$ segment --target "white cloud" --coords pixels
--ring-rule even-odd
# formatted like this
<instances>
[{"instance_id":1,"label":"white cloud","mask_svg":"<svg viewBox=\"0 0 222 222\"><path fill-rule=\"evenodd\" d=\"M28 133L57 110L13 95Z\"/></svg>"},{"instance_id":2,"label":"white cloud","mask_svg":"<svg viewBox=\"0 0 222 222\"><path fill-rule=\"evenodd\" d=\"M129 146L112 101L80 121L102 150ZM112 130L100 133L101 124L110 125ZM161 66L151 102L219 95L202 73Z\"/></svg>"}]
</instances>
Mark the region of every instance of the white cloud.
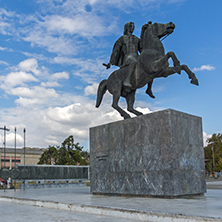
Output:
<instances>
[{"instance_id":1,"label":"white cloud","mask_svg":"<svg viewBox=\"0 0 222 222\"><path fill-rule=\"evenodd\" d=\"M10 127L11 126L7 127L7 128L11 129L9 132L7 132L6 137L6 146L12 148L16 147L15 146L15 134L13 131L12 133L12 128L14 128L14 127ZM16 136L16 146L18 147L22 147L24 144L24 139L22 135L17 133ZM0 146L2 147L4 142L4 138L1 134L0 136Z\"/></svg>"},{"instance_id":2,"label":"white cloud","mask_svg":"<svg viewBox=\"0 0 222 222\"><path fill-rule=\"evenodd\" d=\"M62 36L59 36L55 37L46 32L46 30L39 28L35 28L38 30L27 30L27 34L23 37L23 40L30 42L34 46L36 45L41 48L46 48L49 52L61 54L77 54L78 50L80 49L74 42L74 45L72 41L70 38L66 38Z\"/></svg>"},{"instance_id":3,"label":"white cloud","mask_svg":"<svg viewBox=\"0 0 222 222\"><path fill-rule=\"evenodd\" d=\"M121 118L118 114L112 115L103 111L106 106L100 109L96 109L93 101L86 101L81 103L76 103L68 106L62 107L49 108L43 120L42 124L46 125L50 128L50 132L54 132L56 135L62 132L67 135L73 135L80 141L84 141L88 139L88 133L89 127L94 126L97 124L101 124L108 121L112 122L121 119ZM111 107L111 113L115 112Z\"/></svg>"},{"instance_id":4,"label":"white cloud","mask_svg":"<svg viewBox=\"0 0 222 222\"><path fill-rule=\"evenodd\" d=\"M66 80L69 79L69 74L66 72L59 72L49 75L48 70L43 66L39 68L37 59L31 58L25 60L21 62L16 66L9 69L19 70L16 72L12 72L5 76L0 76L0 88L4 90L6 94L12 95L20 97L14 101L16 102L14 103L24 106L31 104L47 104L48 99L56 98L59 96L53 88L54 87L63 87L57 82L62 79ZM31 72L36 75L37 75L38 79L35 76L27 72ZM32 85L30 87L29 85L32 81ZM35 85L36 82L38 85ZM52 89L45 89L50 88ZM44 81L41 80L44 79ZM39 84L40 82L40 87Z\"/></svg>"},{"instance_id":5,"label":"white cloud","mask_svg":"<svg viewBox=\"0 0 222 222\"><path fill-rule=\"evenodd\" d=\"M132 10L139 7L143 8L148 6L157 7L161 4L174 4L179 3L186 0L136 0L138 1L132 0L124 0L118 1L120 0L88 0L76 1L68 0L64 2L60 1L42 0L38 0L38 3L41 3L44 8L44 11L49 11L54 12L63 11L67 13L67 14L82 13L88 13L88 14L97 12L98 13L108 13L110 9L117 9L128 12L130 10ZM88 7L91 10L87 10Z\"/></svg>"},{"instance_id":6,"label":"white cloud","mask_svg":"<svg viewBox=\"0 0 222 222\"><path fill-rule=\"evenodd\" d=\"M0 8L0 15L2 20L3 16L11 17L14 16L15 13L11 11L8 11L2 8Z\"/></svg>"},{"instance_id":7,"label":"white cloud","mask_svg":"<svg viewBox=\"0 0 222 222\"><path fill-rule=\"evenodd\" d=\"M87 37L92 36L99 36L104 35L104 32L105 24L103 24L103 20L96 15L86 14L83 16L82 14L78 14L71 17L66 17L57 15L49 16L45 17L44 27L50 32L57 33L61 33L76 34Z\"/></svg>"},{"instance_id":8,"label":"white cloud","mask_svg":"<svg viewBox=\"0 0 222 222\"><path fill-rule=\"evenodd\" d=\"M38 82L38 79L37 79L31 74L21 71L17 72L12 72L10 73L6 76L2 76L0 79L1 84L0 87L1 88L5 90L10 89L18 85L22 85L23 83L30 82Z\"/></svg>"},{"instance_id":9,"label":"white cloud","mask_svg":"<svg viewBox=\"0 0 222 222\"><path fill-rule=\"evenodd\" d=\"M14 12L8 11L2 8L0 8L0 33L2 33L4 35L10 34L12 27L10 26L12 26L10 22L11 17L13 17L15 15Z\"/></svg>"},{"instance_id":10,"label":"white cloud","mask_svg":"<svg viewBox=\"0 0 222 222\"><path fill-rule=\"evenodd\" d=\"M56 81L63 79L68 80L69 78L69 74L66 72L57 72L59 73L55 73L49 76L48 80L50 81L46 82L41 82L41 86L44 87L59 87L63 86Z\"/></svg>"},{"instance_id":11,"label":"white cloud","mask_svg":"<svg viewBox=\"0 0 222 222\"><path fill-rule=\"evenodd\" d=\"M54 63L61 64L65 64L69 65L78 64L78 62L79 60L75 58L71 58L67 57L58 56L52 59L53 64Z\"/></svg>"},{"instance_id":12,"label":"white cloud","mask_svg":"<svg viewBox=\"0 0 222 222\"><path fill-rule=\"evenodd\" d=\"M7 62L3 61L0 60L0 65L3 65L8 66L9 64Z\"/></svg>"},{"instance_id":13,"label":"white cloud","mask_svg":"<svg viewBox=\"0 0 222 222\"><path fill-rule=\"evenodd\" d=\"M21 71L30 72L30 71L37 75L41 72L37 69L38 67L38 63L36 59L32 58L30 59L28 59L23 61L18 64L18 67Z\"/></svg>"},{"instance_id":14,"label":"white cloud","mask_svg":"<svg viewBox=\"0 0 222 222\"><path fill-rule=\"evenodd\" d=\"M103 76L103 78L108 78L109 75L113 72L116 67L111 69L107 70L102 64L104 61L100 59L94 59L96 60L90 59L84 60L80 58L77 64L77 68L73 73L74 76L78 76L76 77L83 79L81 80L89 84L94 84L96 80L97 81L98 77L100 80Z\"/></svg>"},{"instance_id":15,"label":"white cloud","mask_svg":"<svg viewBox=\"0 0 222 222\"><path fill-rule=\"evenodd\" d=\"M60 5L54 5L55 2L47 3L47 1L43 2L39 1L40 6L45 13L41 13L41 10L31 15L27 14L15 14L10 24L5 20L0 22L0 32L5 34L7 33L17 38L31 43L31 46L36 46L47 49L47 51L61 55L76 55L83 50L87 50L89 43L92 47L93 38L95 37L107 35L109 33L114 33L117 27L116 18L110 19L105 19L97 12L89 13L84 10L86 3L69 1L64 2ZM94 44L94 47L101 47L100 44ZM14 27L9 28L9 25ZM17 18L19 18L19 23L17 19Z\"/></svg>"},{"instance_id":16,"label":"white cloud","mask_svg":"<svg viewBox=\"0 0 222 222\"><path fill-rule=\"evenodd\" d=\"M9 28L10 24L5 22L0 22L0 33L2 33L4 35L8 34L8 32L6 30Z\"/></svg>"},{"instance_id":17,"label":"white cloud","mask_svg":"<svg viewBox=\"0 0 222 222\"><path fill-rule=\"evenodd\" d=\"M203 132L203 141L204 147L208 145L207 139L208 139L213 135L209 135L205 132Z\"/></svg>"},{"instance_id":18,"label":"white cloud","mask_svg":"<svg viewBox=\"0 0 222 222\"><path fill-rule=\"evenodd\" d=\"M148 108L144 108L138 107L135 109L138 110L138 111L143 113L144 114L152 113L150 112L152 111Z\"/></svg>"},{"instance_id":19,"label":"white cloud","mask_svg":"<svg viewBox=\"0 0 222 222\"><path fill-rule=\"evenodd\" d=\"M50 98L57 98L59 96L54 89L47 89L43 87L37 86L35 86L30 88L26 87L20 87L14 88L9 90L9 94L23 97L34 98L39 98L43 99Z\"/></svg>"},{"instance_id":20,"label":"white cloud","mask_svg":"<svg viewBox=\"0 0 222 222\"><path fill-rule=\"evenodd\" d=\"M62 64L71 65L75 65L75 71L73 71L73 75L79 77L77 78L81 78L81 80L89 84L93 84L98 80L98 76L101 80L101 76L102 77L106 78L117 68L113 66L111 69L107 70L102 64L104 61L103 59L99 58L93 59L73 58L66 57L60 56L56 56L58 57L53 58L52 63Z\"/></svg>"},{"instance_id":21,"label":"white cloud","mask_svg":"<svg viewBox=\"0 0 222 222\"><path fill-rule=\"evenodd\" d=\"M143 10L150 5L155 6L159 6L159 4L174 3L181 2L180 0L169 0L165 1L161 0L141 0L137 1L133 0L125 0L121 1L117 0L88 0L76 1L70 0L64 1L38 0L38 11L31 14L16 14L13 12L2 9L0 12L0 18L2 16L2 20L0 24L0 31L5 34L9 32L10 36L15 36L19 40L23 40L31 43L31 46L37 46L45 49L49 52L58 54L59 55L76 55L90 47L100 48L104 44L98 44L98 38L95 42L95 37L100 37L108 35L111 33L116 35L116 32L121 32L119 25L120 22L115 13L110 13L110 11L116 11L116 9L127 12L134 10L138 7ZM11 18L10 24L7 19ZM92 9L87 11L87 7ZM11 25L13 27L6 28Z\"/></svg>"},{"instance_id":22,"label":"white cloud","mask_svg":"<svg viewBox=\"0 0 222 222\"><path fill-rule=\"evenodd\" d=\"M85 94L86 96L91 95L96 95L97 94L98 84L99 83L93 83L93 84L86 87L84 91L85 91Z\"/></svg>"},{"instance_id":23,"label":"white cloud","mask_svg":"<svg viewBox=\"0 0 222 222\"><path fill-rule=\"evenodd\" d=\"M31 58L21 61L15 69L20 70L26 72L31 72L37 76L38 77L42 77L47 78L49 74L47 68L46 68L43 66L39 67L37 59L33 58Z\"/></svg>"},{"instance_id":24,"label":"white cloud","mask_svg":"<svg viewBox=\"0 0 222 222\"><path fill-rule=\"evenodd\" d=\"M0 51L4 51L8 49L4 47L2 47L0 46Z\"/></svg>"},{"instance_id":25,"label":"white cloud","mask_svg":"<svg viewBox=\"0 0 222 222\"><path fill-rule=\"evenodd\" d=\"M45 102L41 99L35 98L28 98L20 97L20 98L15 100L15 103L24 107L26 107L32 105L38 104L39 105L44 103Z\"/></svg>"},{"instance_id":26,"label":"white cloud","mask_svg":"<svg viewBox=\"0 0 222 222\"><path fill-rule=\"evenodd\" d=\"M61 86L58 82L54 81L50 81L52 82L41 82L41 86L43 87L47 87L45 88L50 87L61 87Z\"/></svg>"},{"instance_id":27,"label":"white cloud","mask_svg":"<svg viewBox=\"0 0 222 222\"><path fill-rule=\"evenodd\" d=\"M50 145L59 145L60 143L58 140L58 138L54 136L49 135L49 137L48 135L45 139L45 143L49 144Z\"/></svg>"},{"instance_id":28,"label":"white cloud","mask_svg":"<svg viewBox=\"0 0 222 222\"><path fill-rule=\"evenodd\" d=\"M46 55L34 53L24 52L21 51L21 53L28 57L33 58L34 58L38 61L39 60L48 61L49 59L49 57L44 56Z\"/></svg>"},{"instance_id":29,"label":"white cloud","mask_svg":"<svg viewBox=\"0 0 222 222\"><path fill-rule=\"evenodd\" d=\"M55 73L50 76L50 79L53 80L65 79L69 79L69 74L66 72L57 72L59 73Z\"/></svg>"},{"instance_id":30,"label":"white cloud","mask_svg":"<svg viewBox=\"0 0 222 222\"><path fill-rule=\"evenodd\" d=\"M1 47L0 45L0 51L4 51L13 52L13 49L5 47Z\"/></svg>"},{"instance_id":31,"label":"white cloud","mask_svg":"<svg viewBox=\"0 0 222 222\"><path fill-rule=\"evenodd\" d=\"M112 99L110 95L105 99L99 109L95 108L95 100L90 100L85 96L73 94L58 94L55 92L40 87L37 89L36 88L27 89L20 87L13 90L14 94L21 97L16 101L20 106L5 110L7 111L0 110L0 124L10 123L13 129L13 125L17 127L21 130L26 127L27 132L27 146L34 147L46 147L49 145L59 145L64 139L70 135L74 135L75 141L79 142L87 148L87 142L89 139L89 128L95 126L117 121L123 119L118 112L111 107L111 101ZM136 108L145 114L150 112L150 108L141 108L142 106ZM40 106L44 101L47 106ZM120 106L123 107L124 102L120 102ZM135 115L129 114L133 117Z\"/></svg>"},{"instance_id":32,"label":"white cloud","mask_svg":"<svg viewBox=\"0 0 222 222\"><path fill-rule=\"evenodd\" d=\"M61 101L65 101L66 105L71 103L71 105L58 106L50 107L51 103L49 99L49 107L42 107L37 104L33 105L39 98L20 97L19 102L21 106L10 109L8 109L6 113L0 110L1 121L0 119L0 124L4 124L4 122L10 123L27 129L27 146L38 147L47 146L44 144L51 145L58 145L57 142L61 143L67 136L74 135L76 141L81 143L88 141L89 127L95 126L123 119L118 112L113 109L110 104L110 100L106 100L99 109L95 108L95 100L88 100L86 96L66 95L61 95L57 98L57 102L61 104Z\"/></svg>"},{"instance_id":33,"label":"white cloud","mask_svg":"<svg viewBox=\"0 0 222 222\"><path fill-rule=\"evenodd\" d=\"M195 71L204 71L205 70L210 71L215 69L215 67L210 65L202 65L202 66L198 68L196 67L192 70Z\"/></svg>"}]
</instances>

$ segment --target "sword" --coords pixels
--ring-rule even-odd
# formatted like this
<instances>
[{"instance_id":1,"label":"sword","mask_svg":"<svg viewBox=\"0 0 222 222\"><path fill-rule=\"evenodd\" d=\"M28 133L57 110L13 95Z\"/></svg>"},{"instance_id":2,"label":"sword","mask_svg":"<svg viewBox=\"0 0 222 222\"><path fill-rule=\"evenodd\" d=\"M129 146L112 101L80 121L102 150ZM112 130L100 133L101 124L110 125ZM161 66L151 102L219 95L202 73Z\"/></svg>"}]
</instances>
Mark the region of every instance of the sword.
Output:
<instances>
[{"instance_id":1,"label":"sword","mask_svg":"<svg viewBox=\"0 0 222 222\"><path fill-rule=\"evenodd\" d=\"M107 68L105 69L109 69L110 67L110 65L105 63L101 64Z\"/></svg>"}]
</instances>

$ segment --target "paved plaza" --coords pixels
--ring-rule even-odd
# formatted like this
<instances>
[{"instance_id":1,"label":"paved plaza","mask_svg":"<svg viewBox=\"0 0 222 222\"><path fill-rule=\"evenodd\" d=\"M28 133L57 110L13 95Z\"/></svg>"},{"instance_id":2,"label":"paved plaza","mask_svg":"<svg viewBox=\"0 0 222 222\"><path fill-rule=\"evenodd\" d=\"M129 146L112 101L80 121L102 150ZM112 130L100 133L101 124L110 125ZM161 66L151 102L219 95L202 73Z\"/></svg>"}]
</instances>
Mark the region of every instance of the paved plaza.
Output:
<instances>
[{"instance_id":1,"label":"paved plaza","mask_svg":"<svg viewBox=\"0 0 222 222\"><path fill-rule=\"evenodd\" d=\"M54 221L58 222L69 221L138 221L185 221L222 221L222 181L213 181L207 183L207 187L210 188L204 196L199 196L187 198L164 199L158 198L134 197L111 196L97 195L91 195L89 187L61 188L30 189L22 190L0 190L0 209L1 221L9 222L10 221L31 221L35 222L40 221Z\"/></svg>"}]
</instances>

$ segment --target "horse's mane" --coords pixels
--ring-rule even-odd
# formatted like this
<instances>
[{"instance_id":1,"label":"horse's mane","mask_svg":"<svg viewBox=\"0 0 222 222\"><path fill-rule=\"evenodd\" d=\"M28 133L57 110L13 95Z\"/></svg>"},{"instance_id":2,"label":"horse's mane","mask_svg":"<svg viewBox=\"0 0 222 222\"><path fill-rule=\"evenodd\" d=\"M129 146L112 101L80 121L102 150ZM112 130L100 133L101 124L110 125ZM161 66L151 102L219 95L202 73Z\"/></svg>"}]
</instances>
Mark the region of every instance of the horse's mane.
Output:
<instances>
[{"instance_id":1,"label":"horse's mane","mask_svg":"<svg viewBox=\"0 0 222 222\"><path fill-rule=\"evenodd\" d=\"M141 41L141 47L143 50L143 43L144 33L146 29L147 29L150 24L152 24L152 22L147 22L149 23L144 24L141 29L140 39Z\"/></svg>"}]
</instances>

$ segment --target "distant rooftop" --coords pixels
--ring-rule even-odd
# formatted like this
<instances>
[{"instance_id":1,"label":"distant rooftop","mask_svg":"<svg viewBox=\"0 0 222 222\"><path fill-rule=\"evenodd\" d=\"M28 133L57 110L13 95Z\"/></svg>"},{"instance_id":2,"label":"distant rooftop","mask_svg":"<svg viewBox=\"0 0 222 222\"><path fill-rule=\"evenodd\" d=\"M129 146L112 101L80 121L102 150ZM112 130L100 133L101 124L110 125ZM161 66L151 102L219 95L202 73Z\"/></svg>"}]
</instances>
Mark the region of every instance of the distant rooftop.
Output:
<instances>
[{"instance_id":1,"label":"distant rooftop","mask_svg":"<svg viewBox=\"0 0 222 222\"><path fill-rule=\"evenodd\" d=\"M33 154L31 153L39 154L43 153L47 148L34 148L26 147L25 150L26 153ZM6 148L6 153L13 153L15 152L15 148ZM24 148L17 148L16 151L16 153L20 154L22 153L23 155L24 151ZM4 148L2 147L0 147L0 153L4 153Z\"/></svg>"}]
</instances>

